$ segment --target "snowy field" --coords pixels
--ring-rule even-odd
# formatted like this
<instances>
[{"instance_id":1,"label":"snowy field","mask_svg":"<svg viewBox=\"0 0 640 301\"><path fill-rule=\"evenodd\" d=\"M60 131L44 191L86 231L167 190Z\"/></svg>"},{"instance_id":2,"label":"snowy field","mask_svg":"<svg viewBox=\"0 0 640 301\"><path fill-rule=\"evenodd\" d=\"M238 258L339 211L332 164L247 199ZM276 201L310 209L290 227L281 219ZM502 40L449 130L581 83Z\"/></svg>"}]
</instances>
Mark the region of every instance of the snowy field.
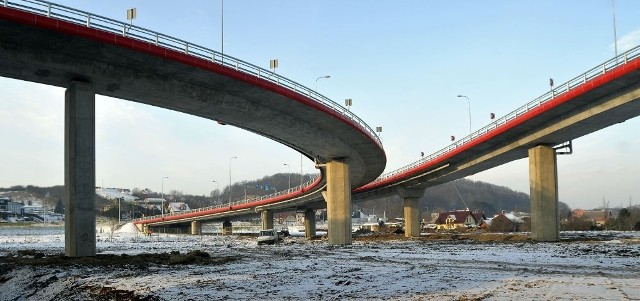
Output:
<instances>
[{"instance_id":1,"label":"snowy field","mask_svg":"<svg viewBox=\"0 0 640 301\"><path fill-rule=\"evenodd\" d=\"M31 256L19 255L21 250L32 250L31 254L43 253L47 257L64 253L64 235L60 227L26 228L0 227L0 254L4 259L0 264L0 300L253 300L257 299L278 300L576 300L640 300L640 232L584 232L562 233L563 243L506 242L496 243L465 240L408 240L400 238L382 241L356 239L353 245L341 247L328 246L325 239L310 241L298 237L288 238L282 244L258 246L253 237L208 235L197 236L158 234L148 237L138 234L128 225L111 237L109 233L99 233L97 245L99 254L112 257L114 262L138 255L143 258L152 254L176 252L183 254L195 250L207 252L215 262L206 264L170 264L120 265L116 264L12 265L6 263L26 257L39 257L43 254Z\"/></svg>"}]
</instances>

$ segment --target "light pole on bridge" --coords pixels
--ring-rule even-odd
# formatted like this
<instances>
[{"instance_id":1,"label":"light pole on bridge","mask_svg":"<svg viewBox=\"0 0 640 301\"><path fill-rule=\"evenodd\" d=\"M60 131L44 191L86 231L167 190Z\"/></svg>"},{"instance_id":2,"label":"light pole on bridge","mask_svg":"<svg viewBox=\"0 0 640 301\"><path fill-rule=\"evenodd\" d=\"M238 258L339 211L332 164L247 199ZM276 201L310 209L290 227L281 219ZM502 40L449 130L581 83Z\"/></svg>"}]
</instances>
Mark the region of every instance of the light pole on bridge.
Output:
<instances>
[{"instance_id":1,"label":"light pole on bridge","mask_svg":"<svg viewBox=\"0 0 640 301\"><path fill-rule=\"evenodd\" d=\"M318 80L321 79L327 79L331 77L330 75L326 75L318 77L317 76L316 82L315 89L317 93L318 84Z\"/></svg>"},{"instance_id":2,"label":"light pole on bridge","mask_svg":"<svg viewBox=\"0 0 640 301\"><path fill-rule=\"evenodd\" d=\"M164 176L162 177L161 194L161 207L162 205L161 211L161 215L164 215L164 192L163 194L164 186L164 179L168 179L170 177L166 176Z\"/></svg>"},{"instance_id":3,"label":"light pole on bridge","mask_svg":"<svg viewBox=\"0 0 640 301\"><path fill-rule=\"evenodd\" d=\"M218 182L214 180L211 182L216 184L218 193L217 194L217 200L219 204L220 202L220 197L219 182ZM212 198L213 200L213 195ZM212 205L213 207L213 204Z\"/></svg>"},{"instance_id":4,"label":"light pole on bridge","mask_svg":"<svg viewBox=\"0 0 640 301\"><path fill-rule=\"evenodd\" d=\"M470 104L470 100L467 96L463 95L459 95L456 97L462 98L466 98L468 102L468 106L469 120L469 133L471 136L472 131L471 120L471 113Z\"/></svg>"},{"instance_id":5,"label":"light pole on bridge","mask_svg":"<svg viewBox=\"0 0 640 301\"><path fill-rule=\"evenodd\" d=\"M288 168L288 186L290 190L291 188L291 166L289 164L285 163L284 162L284 166L287 166Z\"/></svg>"},{"instance_id":6,"label":"light pole on bridge","mask_svg":"<svg viewBox=\"0 0 640 301\"><path fill-rule=\"evenodd\" d=\"M229 201L228 203L230 206L231 202L232 185L231 168L231 160L233 159L237 159L237 157L235 156L229 158Z\"/></svg>"}]
</instances>

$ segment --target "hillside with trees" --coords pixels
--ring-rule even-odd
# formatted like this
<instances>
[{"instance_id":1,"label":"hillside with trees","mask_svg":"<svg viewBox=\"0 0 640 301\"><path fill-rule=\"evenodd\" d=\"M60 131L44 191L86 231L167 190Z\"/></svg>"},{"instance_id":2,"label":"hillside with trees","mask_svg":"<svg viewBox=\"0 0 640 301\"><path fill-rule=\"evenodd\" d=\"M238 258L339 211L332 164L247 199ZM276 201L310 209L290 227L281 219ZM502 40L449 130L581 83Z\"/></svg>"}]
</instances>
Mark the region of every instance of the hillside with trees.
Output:
<instances>
[{"instance_id":1,"label":"hillside with trees","mask_svg":"<svg viewBox=\"0 0 640 301\"><path fill-rule=\"evenodd\" d=\"M420 199L420 205L423 216L438 211L470 209L484 212L488 216L492 216L502 210L509 211L522 211L526 212L530 211L529 196L524 193L514 191L508 188L482 182L463 179L429 188ZM250 181L246 180L234 183L231 188L231 198L232 202L282 191L299 185L301 181L300 174L279 173L274 175ZM219 204L229 203L229 186L220 185L221 189L215 189L207 195L191 195L175 190L163 193L168 202L186 202L193 209ZM360 210L367 214L375 214L382 217L384 211L388 217L403 217L403 200L398 197L390 197L376 200L353 204L353 212ZM27 193L47 200L47 203L61 205L66 197L66 193L63 186L43 187L29 186L15 186L7 188L0 188L0 192L18 191ZM96 196L96 209L101 215L117 217L117 200L111 200ZM132 194L140 199L161 197L161 193L152 191L148 189L132 188ZM569 210L566 204L560 203L560 216L566 216ZM129 212L143 211L128 204L124 204ZM303 182L309 181L314 175L307 174L301 177Z\"/></svg>"},{"instance_id":2,"label":"hillside with trees","mask_svg":"<svg viewBox=\"0 0 640 301\"><path fill-rule=\"evenodd\" d=\"M530 212L530 200L528 194L515 191L509 188L478 181L473 181L466 179L461 179L455 181L428 188L420 199L420 206L423 217L427 218L433 212L438 212L467 209L474 211L484 212L486 216L492 216L503 211L513 211ZM398 197L390 197L356 204L357 210L361 210L367 214L375 214L381 216L385 210L387 217L401 217L403 213L403 200ZM566 216L571 209L564 203L559 201L560 216Z\"/></svg>"}]
</instances>

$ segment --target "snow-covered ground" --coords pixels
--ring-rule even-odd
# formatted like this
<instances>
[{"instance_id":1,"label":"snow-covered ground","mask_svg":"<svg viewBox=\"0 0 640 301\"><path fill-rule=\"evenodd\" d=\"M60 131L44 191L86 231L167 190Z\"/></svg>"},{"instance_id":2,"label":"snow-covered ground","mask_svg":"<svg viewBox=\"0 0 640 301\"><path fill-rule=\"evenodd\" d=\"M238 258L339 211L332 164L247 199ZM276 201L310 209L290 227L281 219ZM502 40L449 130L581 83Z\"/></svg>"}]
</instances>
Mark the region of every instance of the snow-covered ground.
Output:
<instances>
[{"instance_id":1,"label":"snow-covered ground","mask_svg":"<svg viewBox=\"0 0 640 301\"><path fill-rule=\"evenodd\" d=\"M136 232L133 226L127 225L114 233L98 233L97 249L100 254L128 255L177 252L184 253L194 250L206 251L213 258L229 258L217 264L122 266L82 265L60 266L16 266L8 270L0 264L0 300L68 300L85 299L120 300L241 300L252 299L285 300L342 300L346 299L377 300L511 300L515 299L532 300L640 300L640 234L636 232L614 233L593 232L562 233L574 240L555 243L514 242L510 243L481 243L462 240L410 240L400 239L380 241L356 240L352 246L328 246L325 240L309 241L300 237L288 238L282 244L258 246L254 237L205 235L199 236L155 234L149 238ZM0 231L0 256L16 258L19 250L34 250L48 255L64 253L64 235L60 228L43 227L32 230L2 227Z\"/></svg>"}]
</instances>

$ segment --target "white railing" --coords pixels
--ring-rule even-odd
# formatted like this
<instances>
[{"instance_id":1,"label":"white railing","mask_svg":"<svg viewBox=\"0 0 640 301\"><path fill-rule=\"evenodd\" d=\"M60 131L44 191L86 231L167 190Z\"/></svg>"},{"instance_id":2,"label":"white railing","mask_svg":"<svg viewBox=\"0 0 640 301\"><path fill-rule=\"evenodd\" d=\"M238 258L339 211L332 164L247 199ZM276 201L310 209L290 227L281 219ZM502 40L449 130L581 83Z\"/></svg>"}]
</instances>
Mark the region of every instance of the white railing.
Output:
<instances>
[{"instance_id":1,"label":"white railing","mask_svg":"<svg viewBox=\"0 0 640 301\"><path fill-rule=\"evenodd\" d=\"M140 221L173 216L182 215L186 213L191 213L207 211L214 209L227 208L250 203L256 202L273 198L291 193L302 190L302 189L311 185L320 177L320 173L316 175L312 176L310 180L298 186L289 188L289 189L258 197L249 198L229 203L219 204L211 206L194 209L188 212L171 213L162 215L150 216L132 220L135 221Z\"/></svg>"},{"instance_id":2,"label":"white railing","mask_svg":"<svg viewBox=\"0 0 640 301\"><path fill-rule=\"evenodd\" d=\"M321 104L349 120L361 130L368 135L382 148L382 143L376 132L357 116L339 104L313 90L275 73L233 57L199 45L130 24L50 2L37 0L0 0L3 6L12 8L61 20L95 29L104 31L149 43L199 58L217 63L226 67L234 69L271 82L305 96Z\"/></svg>"},{"instance_id":3,"label":"white railing","mask_svg":"<svg viewBox=\"0 0 640 301\"><path fill-rule=\"evenodd\" d=\"M519 108L507 114L499 119L444 148L419 160L395 170L382 175L370 183L371 184L379 182L413 169L425 163L436 159L468 143L485 135L524 114L561 95L574 89L579 86L588 82L599 76L640 56L640 46L636 46L620 55L605 62L566 82Z\"/></svg>"}]
</instances>

